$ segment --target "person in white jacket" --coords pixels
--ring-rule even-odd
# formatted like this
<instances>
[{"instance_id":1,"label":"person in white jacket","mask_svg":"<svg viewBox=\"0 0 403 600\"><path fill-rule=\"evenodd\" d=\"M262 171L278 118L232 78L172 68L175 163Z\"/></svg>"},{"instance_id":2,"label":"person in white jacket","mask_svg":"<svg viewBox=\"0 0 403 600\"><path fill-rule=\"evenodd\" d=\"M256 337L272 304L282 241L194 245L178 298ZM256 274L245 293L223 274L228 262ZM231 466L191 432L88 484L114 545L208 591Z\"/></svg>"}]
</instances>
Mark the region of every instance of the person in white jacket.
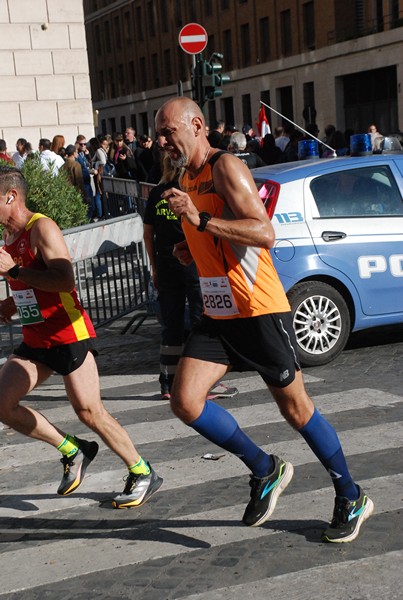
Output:
<instances>
[{"instance_id":1,"label":"person in white jacket","mask_svg":"<svg viewBox=\"0 0 403 600\"><path fill-rule=\"evenodd\" d=\"M44 170L51 170L54 175L57 175L60 169L64 164L64 160L61 156L50 150L51 145L51 141L45 138L41 138L39 142L40 159Z\"/></svg>"}]
</instances>

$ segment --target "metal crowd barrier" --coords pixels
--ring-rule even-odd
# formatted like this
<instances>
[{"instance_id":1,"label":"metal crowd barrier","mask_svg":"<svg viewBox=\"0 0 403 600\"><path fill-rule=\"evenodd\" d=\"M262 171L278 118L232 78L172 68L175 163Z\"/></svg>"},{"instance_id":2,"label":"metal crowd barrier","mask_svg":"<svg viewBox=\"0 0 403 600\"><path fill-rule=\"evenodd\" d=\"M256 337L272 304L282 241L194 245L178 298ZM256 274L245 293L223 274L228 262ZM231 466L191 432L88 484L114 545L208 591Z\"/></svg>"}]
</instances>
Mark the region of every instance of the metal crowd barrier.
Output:
<instances>
[{"instance_id":1,"label":"metal crowd barrier","mask_svg":"<svg viewBox=\"0 0 403 600\"><path fill-rule=\"evenodd\" d=\"M143 218L144 214L145 203L148 197L149 191L155 185L149 183L104 176L102 179L102 187L104 195L104 205L107 209L107 218L111 218L133 213L139 213Z\"/></svg>"},{"instance_id":2,"label":"metal crowd barrier","mask_svg":"<svg viewBox=\"0 0 403 600\"><path fill-rule=\"evenodd\" d=\"M142 218L148 193L154 185L110 178L103 178L113 181L105 183L112 196L110 200L122 215L92 224L64 231L63 232L74 266L76 278L76 287L81 301L93 321L95 329L135 311L147 310L141 314L148 314L150 269L148 258L143 240L143 225ZM0 324L0 365L6 358L21 341L21 328L16 318L10 325ZM0 299L4 299L9 293L7 281L0 276ZM132 194L133 203L129 208L128 193Z\"/></svg>"}]
</instances>

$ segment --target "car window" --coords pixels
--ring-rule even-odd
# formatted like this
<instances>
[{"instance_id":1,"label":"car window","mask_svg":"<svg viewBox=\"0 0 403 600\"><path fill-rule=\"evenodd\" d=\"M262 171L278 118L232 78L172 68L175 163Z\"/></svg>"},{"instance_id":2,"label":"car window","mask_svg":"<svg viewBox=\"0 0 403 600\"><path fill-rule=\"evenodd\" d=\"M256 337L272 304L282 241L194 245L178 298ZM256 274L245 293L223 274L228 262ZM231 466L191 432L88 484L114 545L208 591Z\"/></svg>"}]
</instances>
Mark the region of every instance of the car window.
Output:
<instances>
[{"instance_id":1,"label":"car window","mask_svg":"<svg viewBox=\"0 0 403 600\"><path fill-rule=\"evenodd\" d=\"M339 217L355 217L403 215L403 201L391 170L387 165L376 165L369 167L346 170L320 176L311 181L310 188L316 203L320 218Z\"/></svg>"}]
</instances>

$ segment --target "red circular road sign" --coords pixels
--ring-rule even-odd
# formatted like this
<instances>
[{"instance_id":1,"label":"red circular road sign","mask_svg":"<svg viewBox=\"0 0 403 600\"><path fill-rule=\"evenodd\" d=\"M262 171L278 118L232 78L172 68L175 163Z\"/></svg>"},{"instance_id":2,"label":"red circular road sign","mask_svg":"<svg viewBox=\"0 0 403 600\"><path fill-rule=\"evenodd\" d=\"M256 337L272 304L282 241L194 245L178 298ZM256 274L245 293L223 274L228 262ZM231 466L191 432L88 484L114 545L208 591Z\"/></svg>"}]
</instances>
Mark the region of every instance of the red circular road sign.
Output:
<instances>
[{"instance_id":1,"label":"red circular road sign","mask_svg":"<svg viewBox=\"0 0 403 600\"><path fill-rule=\"evenodd\" d=\"M203 51L207 45L208 39L208 35L205 29L200 25L196 23L189 23L182 28L179 34L179 42L180 46L186 53L191 54L197 54Z\"/></svg>"}]
</instances>

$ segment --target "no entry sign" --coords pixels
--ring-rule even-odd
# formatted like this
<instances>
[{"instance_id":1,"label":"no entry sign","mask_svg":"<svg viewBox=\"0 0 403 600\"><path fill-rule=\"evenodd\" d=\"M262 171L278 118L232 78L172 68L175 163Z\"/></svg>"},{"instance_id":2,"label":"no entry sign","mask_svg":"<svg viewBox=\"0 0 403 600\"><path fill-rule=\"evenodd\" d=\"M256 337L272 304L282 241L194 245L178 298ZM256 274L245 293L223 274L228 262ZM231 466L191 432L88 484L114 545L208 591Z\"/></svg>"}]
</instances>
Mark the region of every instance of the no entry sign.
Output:
<instances>
[{"instance_id":1,"label":"no entry sign","mask_svg":"<svg viewBox=\"0 0 403 600\"><path fill-rule=\"evenodd\" d=\"M179 42L180 46L186 53L191 54L197 54L203 51L207 45L208 40L208 36L206 30L200 25L196 23L189 23L182 28L179 34Z\"/></svg>"}]
</instances>

